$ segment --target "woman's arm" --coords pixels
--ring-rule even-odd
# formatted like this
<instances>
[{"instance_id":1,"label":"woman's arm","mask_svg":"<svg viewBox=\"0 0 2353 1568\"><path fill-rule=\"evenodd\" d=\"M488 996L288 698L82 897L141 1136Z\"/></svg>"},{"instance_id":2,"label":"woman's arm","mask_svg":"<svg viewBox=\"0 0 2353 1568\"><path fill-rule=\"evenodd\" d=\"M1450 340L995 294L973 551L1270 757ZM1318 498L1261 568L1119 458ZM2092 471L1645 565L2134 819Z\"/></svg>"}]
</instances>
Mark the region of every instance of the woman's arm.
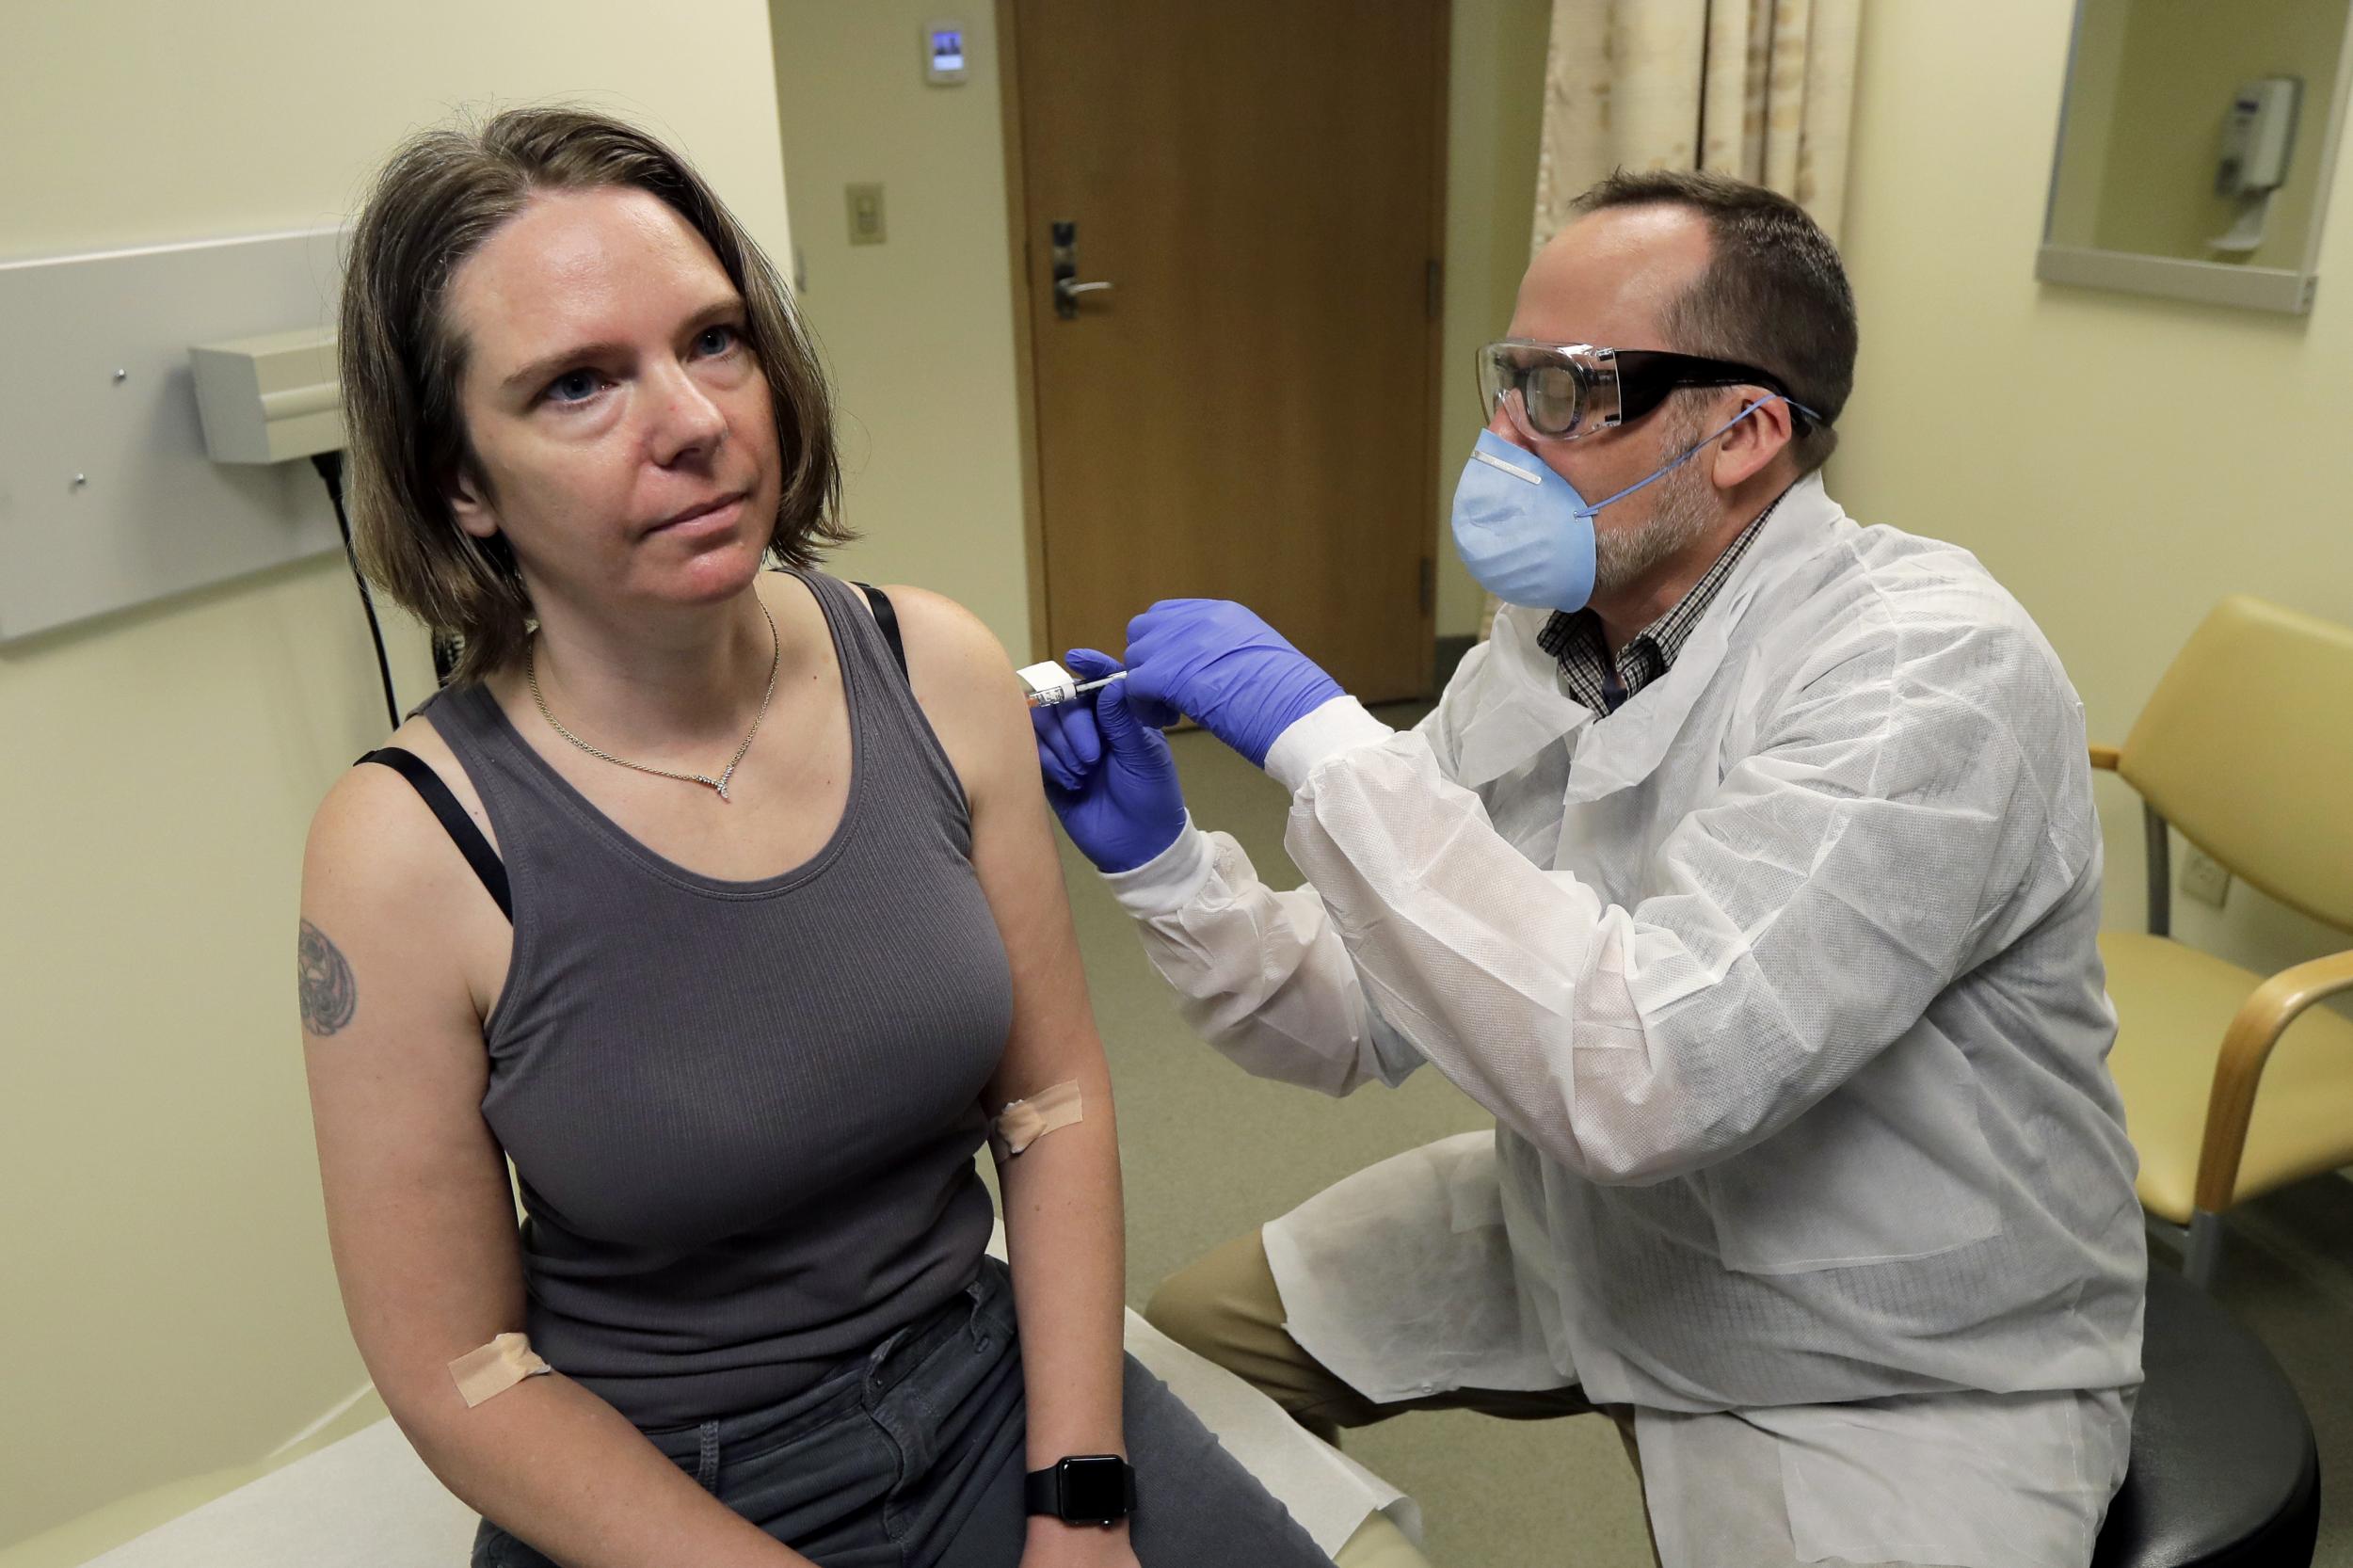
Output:
<instances>
[{"instance_id":1,"label":"woman's arm","mask_svg":"<svg viewBox=\"0 0 2353 1568\"><path fill-rule=\"evenodd\" d=\"M974 865L1008 953L1014 980L1015 1019L1001 1064L987 1092L991 1111L1064 1081L1079 1084L1084 1118L1041 1138L1001 1167L1000 1182L1014 1278L1028 1409L1028 1468L1041 1470L1072 1454L1125 1454L1121 1402L1125 1281L1120 1170L1109 1073L1091 1013L1024 698L1003 648L975 618L947 600L917 588L888 589L900 613L915 692L956 768L971 806ZM1033 1518L1026 1561L1120 1560L1128 1552L1126 1525L1109 1530Z\"/></svg>"},{"instance_id":2,"label":"woman's arm","mask_svg":"<svg viewBox=\"0 0 2353 1568\"><path fill-rule=\"evenodd\" d=\"M466 1503L570 1568L648 1568L682 1562L746 1568L788 1568L807 1561L705 1493L607 1403L560 1374L531 1377L470 1409L459 1396L448 1364L502 1334L523 1329L524 1297L514 1206L504 1157L479 1112L488 1064L463 955L467 943L504 939L504 921L409 786L387 769L367 767L346 773L318 811L306 853L301 927L305 1053L330 1243L353 1336L387 1405L429 1468Z\"/></svg>"}]
</instances>

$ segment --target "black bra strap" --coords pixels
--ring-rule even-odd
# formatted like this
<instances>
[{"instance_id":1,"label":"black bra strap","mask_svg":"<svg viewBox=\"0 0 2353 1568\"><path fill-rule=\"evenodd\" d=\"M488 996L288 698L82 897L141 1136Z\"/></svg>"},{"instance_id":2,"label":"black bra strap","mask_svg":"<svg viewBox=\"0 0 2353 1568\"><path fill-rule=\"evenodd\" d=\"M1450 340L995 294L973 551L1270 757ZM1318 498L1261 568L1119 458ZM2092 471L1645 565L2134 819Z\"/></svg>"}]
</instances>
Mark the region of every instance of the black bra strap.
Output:
<instances>
[{"instance_id":1,"label":"black bra strap","mask_svg":"<svg viewBox=\"0 0 2353 1568\"><path fill-rule=\"evenodd\" d=\"M385 747L370 752L358 760L360 764L374 762L392 768L408 779L435 815L512 924L513 911L508 879L503 862L441 778L416 755L399 747Z\"/></svg>"},{"instance_id":2,"label":"black bra strap","mask_svg":"<svg viewBox=\"0 0 2353 1568\"><path fill-rule=\"evenodd\" d=\"M907 663L901 631L894 608L885 593L871 584L856 583L856 586L861 589L869 602L877 625L888 645L904 677L907 675Z\"/></svg>"}]
</instances>

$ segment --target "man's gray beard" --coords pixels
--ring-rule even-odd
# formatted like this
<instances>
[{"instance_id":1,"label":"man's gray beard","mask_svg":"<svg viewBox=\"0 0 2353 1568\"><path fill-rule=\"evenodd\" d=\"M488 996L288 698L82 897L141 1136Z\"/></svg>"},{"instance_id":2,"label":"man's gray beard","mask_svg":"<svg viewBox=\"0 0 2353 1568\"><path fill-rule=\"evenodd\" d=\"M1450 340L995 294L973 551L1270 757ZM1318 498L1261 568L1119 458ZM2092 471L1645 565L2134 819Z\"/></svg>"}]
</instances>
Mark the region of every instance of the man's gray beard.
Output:
<instances>
[{"instance_id":1,"label":"man's gray beard","mask_svg":"<svg viewBox=\"0 0 2353 1568\"><path fill-rule=\"evenodd\" d=\"M1720 519L1713 491L1703 472L1705 454L1693 457L1651 487L1657 494L1652 516L1636 528L1596 533L1595 594L1611 594L1628 585L1660 563L1703 536ZM1703 432L1695 428L1679 435L1667 450L1680 452Z\"/></svg>"}]
</instances>

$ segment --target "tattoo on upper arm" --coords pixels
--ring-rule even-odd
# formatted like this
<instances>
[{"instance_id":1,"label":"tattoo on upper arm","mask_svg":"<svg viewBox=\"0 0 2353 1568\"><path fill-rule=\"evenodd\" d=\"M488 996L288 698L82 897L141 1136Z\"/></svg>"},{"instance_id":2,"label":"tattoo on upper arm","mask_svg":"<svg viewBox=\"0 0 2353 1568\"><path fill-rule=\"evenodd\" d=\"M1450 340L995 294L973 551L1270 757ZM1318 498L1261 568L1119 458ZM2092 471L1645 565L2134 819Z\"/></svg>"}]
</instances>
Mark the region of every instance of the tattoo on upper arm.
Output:
<instances>
[{"instance_id":1,"label":"tattoo on upper arm","mask_svg":"<svg viewBox=\"0 0 2353 1568\"><path fill-rule=\"evenodd\" d=\"M303 1025L310 1034L323 1038L334 1035L349 1024L356 1011L356 985L349 963L324 932L306 919L301 921L298 947L298 984Z\"/></svg>"}]
</instances>

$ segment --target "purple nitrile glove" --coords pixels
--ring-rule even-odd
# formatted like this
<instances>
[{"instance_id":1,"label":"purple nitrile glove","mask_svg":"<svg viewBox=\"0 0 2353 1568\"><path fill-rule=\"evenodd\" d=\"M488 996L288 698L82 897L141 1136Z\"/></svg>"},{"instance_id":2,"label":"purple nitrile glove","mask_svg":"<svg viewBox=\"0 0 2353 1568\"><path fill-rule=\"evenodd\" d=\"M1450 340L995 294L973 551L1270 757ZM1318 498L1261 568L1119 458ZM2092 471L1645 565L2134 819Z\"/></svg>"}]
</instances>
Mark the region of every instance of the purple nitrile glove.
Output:
<instances>
[{"instance_id":1,"label":"purple nitrile glove","mask_svg":"<svg viewBox=\"0 0 2353 1568\"><path fill-rule=\"evenodd\" d=\"M1186 811L1170 747L1159 730L1141 724L1127 705L1127 680L1055 706L1031 710L1047 796L1074 844L1103 872L1128 872L1148 863L1175 842L1184 828ZM1122 667L1098 650L1080 648L1067 652L1065 665L1082 681L1099 679Z\"/></svg>"},{"instance_id":2,"label":"purple nitrile glove","mask_svg":"<svg viewBox=\"0 0 2353 1568\"><path fill-rule=\"evenodd\" d=\"M1339 685L1252 611L1232 601L1203 600L1161 600L1128 624L1127 701L1149 724L1173 709L1191 717L1255 764L1263 767L1268 750L1289 726L1343 693Z\"/></svg>"}]
</instances>

